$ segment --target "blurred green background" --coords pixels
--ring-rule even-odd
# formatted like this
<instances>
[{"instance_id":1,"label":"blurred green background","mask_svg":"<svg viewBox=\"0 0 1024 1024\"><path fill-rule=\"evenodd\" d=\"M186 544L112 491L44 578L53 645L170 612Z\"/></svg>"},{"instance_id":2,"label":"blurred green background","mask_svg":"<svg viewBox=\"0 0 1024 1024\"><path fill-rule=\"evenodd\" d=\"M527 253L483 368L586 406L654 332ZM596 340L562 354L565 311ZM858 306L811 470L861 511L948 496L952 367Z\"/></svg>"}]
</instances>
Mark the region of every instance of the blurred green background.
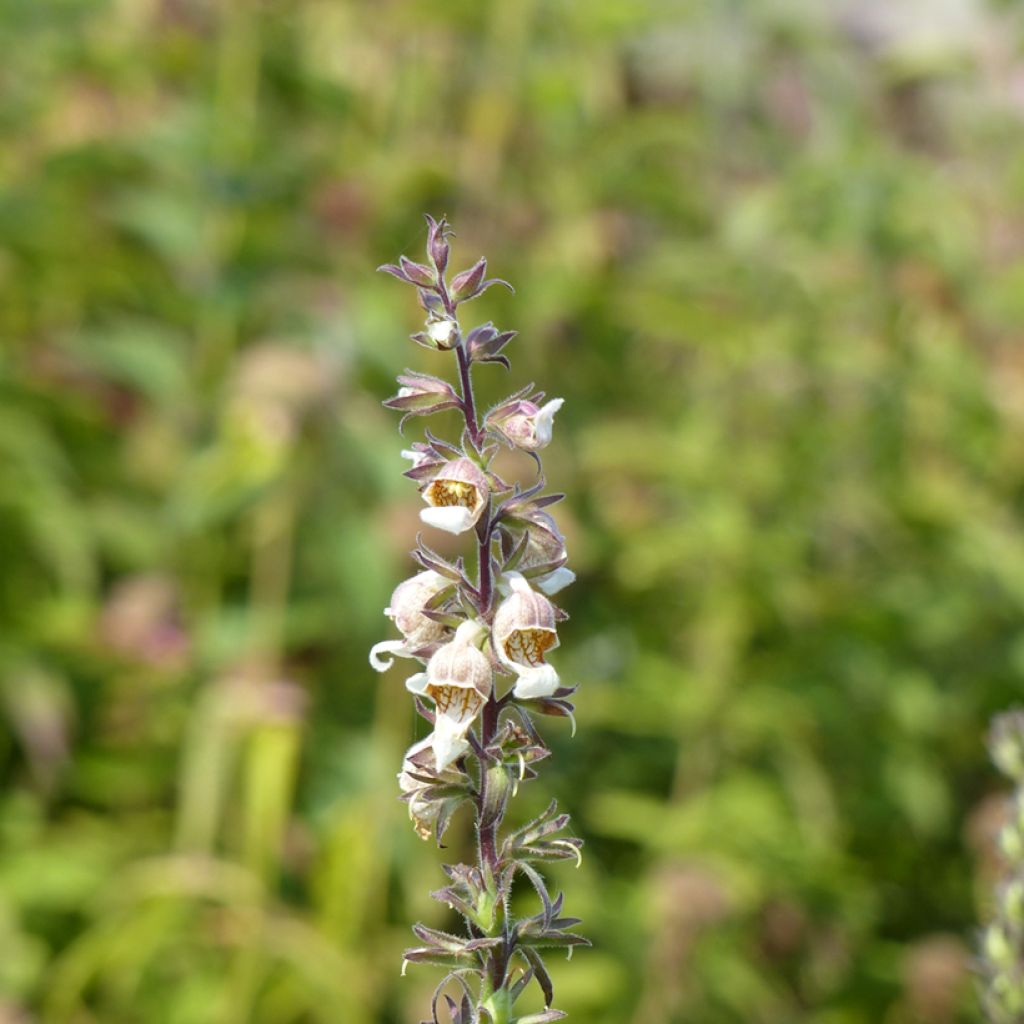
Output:
<instances>
[{"instance_id":1,"label":"blurred green background","mask_svg":"<svg viewBox=\"0 0 1024 1024\"><path fill-rule=\"evenodd\" d=\"M407 574L420 501L402 472L395 416L379 408L403 367L449 373L449 365L405 340L420 322L411 292L373 269L424 243L423 211L454 220L457 269L484 254L519 293L490 292L464 312L519 330L512 371L480 370L485 400L532 380L566 400L546 462L577 573L556 664L579 688L579 735L545 719L555 756L515 804L523 817L557 794L587 845L583 867L552 872L596 947L553 967L559 1004L583 1024L936 1024L975 1021L971 946L994 874L991 840L1001 788L983 752L987 717L1017 697L1024 679L1024 338L1024 20L1019 4L965 0L585 0L2 0L0 14L0 1014L2 1024L413 1024L426 1016L435 970L398 971L412 920L452 926L427 893L441 884L440 863L468 855L468 822L457 818L447 854L418 841L395 794L401 751L420 734L398 667L381 680L367 666L368 646L392 633L380 609Z\"/></svg>"}]
</instances>

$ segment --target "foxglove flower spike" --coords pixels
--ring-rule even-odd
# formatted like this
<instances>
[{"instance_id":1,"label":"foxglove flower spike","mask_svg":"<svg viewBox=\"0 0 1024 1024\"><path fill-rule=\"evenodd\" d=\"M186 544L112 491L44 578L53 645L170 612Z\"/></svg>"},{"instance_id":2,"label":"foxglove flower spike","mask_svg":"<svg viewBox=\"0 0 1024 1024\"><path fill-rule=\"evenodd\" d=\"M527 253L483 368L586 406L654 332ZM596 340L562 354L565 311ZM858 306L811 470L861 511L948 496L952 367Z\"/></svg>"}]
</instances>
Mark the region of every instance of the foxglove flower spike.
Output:
<instances>
[{"instance_id":1,"label":"foxglove flower spike","mask_svg":"<svg viewBox=\"0 0 1024 1024\"><path fill-rule=\"evenodd\" d=\"M446 1007L446 1024L547 1024L565 1016L552 1007L552 983L538 949L549 946L571 950L587 940L566 930L576 921L561 914L562 897L552 900L534 863L579 858L580 839L560 833L569 819L553 807L523 829L498 839L507 803L549 753L533 722L533 714L572 717L571 688L563 686L545 654L558 645L557 624L567 617L547 597L572 581L564 539L546 508L563 496L545 494L540 452L551 442L553 421L562 403L527 384L482 417L477 410L471 377L474 364L493 362L511 366L502 350L515 334L485 323L464 334L458 319L459 306L502 280L487 278L484 258L448 281L451 228L427 215L427 263L403 258L380 269L414 286L427 322L411 340L434 352L453 351L458 370L457 388L440 378L408 370L399 379L399 392L384 403L408 418L450 409L460 413L465 427L454 444L429 432L401 454L412 463L404 474L417 483L424 502L421 520L448 533L473 537L474 557L442 556L418 540L412 557L423 569L396 589L387 611L402 638L380 641L371 652L372 667L383 671L397 656L418 659L425 666L406 680L417 711L430 725L430 733L405 751L398 785L418 835L441 840L455 810L468 801L475 809L478 863L445 867L451 884L432 895L465 917L468 935L458 936L419 926L415 932L423 945L405 952L403 963L435 964L449 969L430 1004L434 1024ZM538 479L532 487L508 486L489 468L502 443L530 455L538 465ZM541 901L540 914L515 920L508 906L515 873L526 874ZM530 981L541 986L545 1011L517 1016L513 1006ZM513 687L504 694L495 693L495 671L515 676ZM457 1001L443 989L453 978L463 987ZM514 958L526 961L518 978ZM466 574L466 563L476 566L473 580Z\"/></svg>"}]
</instances>

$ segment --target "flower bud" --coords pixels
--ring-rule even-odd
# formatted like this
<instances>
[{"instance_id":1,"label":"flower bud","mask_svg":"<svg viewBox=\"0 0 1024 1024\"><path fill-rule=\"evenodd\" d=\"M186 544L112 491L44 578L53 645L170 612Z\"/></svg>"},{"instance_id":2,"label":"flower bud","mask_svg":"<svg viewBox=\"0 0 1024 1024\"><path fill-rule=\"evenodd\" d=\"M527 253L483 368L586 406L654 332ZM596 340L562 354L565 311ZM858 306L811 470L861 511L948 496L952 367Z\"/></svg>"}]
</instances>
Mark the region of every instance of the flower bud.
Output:
<instances>
[{"instance_id":1,"label":"flower bud","mask_svg":"<svg viewBox=\"0 0 1024 1024\"><path fill-rule=\"evenodd\" d=\"M461 624L450 642L441 647L431 658L424 673L419 673L407 679L406 686L411 693L428 697L435 703L436 713L432 744L438 772L443 770L469 749L466 734L491 692L493 680L491 662L475 644L486 632L486 626L476 621L468 621Z\"/></svg>"},{"instance_id":2,"label":"flower bud","mask_svg":"<svg viewBox=\"0 0 1024 1024\"><path fill-rule=\"evenodd\" d=\"M457 301L467 300L475 297L480 292L486 271L487 263L485 258L481 258L473 267L459 273L452 279L451 286L452 297Z\"/></svg>"},{"instance_id":3,"label":"flower bud","mask_svg":"<svg viewBox=\"0 0 1024 1024\"><path fill-rule=\"evenodd\" d=\"M498 407L487 418L487 426L496 431L512 446L527 451L536 451L547 446L551 442L554 416L564 403L564 399L559 398L550 400L542 406L528 400L518 400Z\"/></svg>"},{"instance_id":4,"label":"flower bud","mask_svg":"<svg viewBox=\"0 0 1024 1024\"><path fill-rule=\"evenodd\" d=\"M492 640L498 658L519 677L513 691L515 696L525 699L551 696L559 687L559 678L554 668L545 662L544 655L546 651L558 646L555 609L548 599L532 590L521 574L512 572L506 575L512 594L499 606L494 618Z\"/></svg>"},{"instance_id":5,"label":"flower bud","mask_svg":"<svg viewBox=\"0 0 1024 1024\"><path fill-rule=\"evenodd\" d=\"M426 215L428 226L427 254L439 273L443 273L447 267L450 249L447 239L449 231L447 220L443 217L440 222L436 221L430 216Z\"/></svg>"},{"instance_id":6,"label":"flower bud","mask_svg":"<svg viewBox=\"0 0 1024 1024\"><path fill-rule=\"evenodd\" d=\"M409 415L428 414L459 405L459 400L450 384L433 376L408 371L398 377L400 387L396 395L383 402L384 407L400 410Z\"/></svg>"},{"instance_id":7,"label":"flower bud","mask_svg":"<svg viewBox=\"0 0 1024 1024\"><path fill-rule=\"evenodd\" d=\"M423 498L429 507L421 511L420 516L423 522L455 534L463 533L475 525L487 504L490 491L486 478L478 466L468 458L460 458L444 464L423 491Z\"/></svg>"},{"instance_id":8,"label":"flower bud","mask_svg":"<svg viewBox=\"0 0 1024 1024\"><path fill-rule=\"evenodd\" d=\"M399 584L392 596L390 605L383 612L392 619L405 638L400 641L384 641L371 648L370 661L373 668L382 673L392 666L393 659L380 657L384 653L396 654L402 657L416 657L416 652L442 640L448 632L447 627L424 614L424 610L447 588L451 586L451 581L431 570L427 570Z\"/></svg>"},{"instance_id":9,"label":"flower bud","mask_svg":"<svg viewBox=\"0 0 1024 1024\"><path fill-rule=\"evenodd\" d=\"M508 368L511 366L506 357L501 355L501 351L515 336L516 332L512 331L499 332L491 321L472 329L466 337L465 342L467 353L472 361L483 362L500 362Z\"/></svg>"},{"instance_id":10,"label":"flower bud","mask_svg":"<svg viewBox=\"0 0 1024 1024\"><path fill-rule=\"evenodd\" d=\"M428 320L426 332L428 337L439 350L451 350L457 346L460 337L457 323L452 319L446 317Z\"/></svg>"},{"instance_id":11,"label":"flower bud","mask_svg":"<svg viewBox=\"0 0 1024 1024\"><path fill-rule=\"evenodd\" d=\"M423 287L432 287L436 282L435 274L426 266L412 261L401 255L399 263L408 280L417 285Z\"/></svg>"}]
</instances>

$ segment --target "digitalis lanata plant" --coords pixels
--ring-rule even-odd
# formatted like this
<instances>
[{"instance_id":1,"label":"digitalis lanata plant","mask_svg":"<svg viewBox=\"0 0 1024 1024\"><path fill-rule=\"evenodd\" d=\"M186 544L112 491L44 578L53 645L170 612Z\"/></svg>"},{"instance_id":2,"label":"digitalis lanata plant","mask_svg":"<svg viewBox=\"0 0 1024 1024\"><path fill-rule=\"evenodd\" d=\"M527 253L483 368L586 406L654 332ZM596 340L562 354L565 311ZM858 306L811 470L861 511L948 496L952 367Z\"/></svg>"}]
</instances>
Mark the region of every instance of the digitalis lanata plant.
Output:
<instances>
[{"instance_id":1,"label":"digitalis lanata plant","mask_svg":"<svg viewBox=\"0 0 1024 1024\"><path fill-rule=\"evenodd\" d=\"M477 863L446 865L449 884L431 895L463 917L466 933L457 935L416 924L413 930L422 945L404 952L405 962L438 965L449 971L436 988L431 1010L435 1024L445 1006L452 1024L543 1024L566 1016L552 1007L552 984L541 950L589 944L570 930L578 921L562 915L562 896L552 899L537 865L551 860L579 859L581 840L564 833L569 819L552 803L542 816L507 834L500 833L507 802L549 752L535 726L535 713L573 719L572 688L564 686L547 656L558 644L558 624L567 617L549 598L572 581L563 537L547 509L563 496L545 491L539 452L551 442L553 419L563 402L524 387L482 415L476 407L470 374L475 363L496 363L511 368L503 350L514 335L486 323L465 332L458 318L459 307L501 280L487 279L485 259L448 280L450 226L428 216L427 264L401 259L380 269L415 287L426 316L425 329L411 339L430 350L454 353L459 384L409 370L398 378L399 392L383 404L404 413L400 427L411 417L458 409L465 424L458 440L444 440L430 432L403 454L412 464L404 474L418 484L425 505L420 514L427 527L472 538L471 552L451 562L419 540L412 554L422 571L397 586L386 613L402 637L377 643L369 655L373 668L385 672L398 656L421 664L405 683L432 732L406 752L398 782L416 832L440 844L454 810L469 803L476 819ZM527 488L504 482L491 466L502 445L531 455L536 463L537 481ZM519 919L511 916L508 899L519 875L523 877L539 899L539 913ZM516 1017L515 1003L533 981L540 987L546 1010Z\"/></svg>"}]
</instances>

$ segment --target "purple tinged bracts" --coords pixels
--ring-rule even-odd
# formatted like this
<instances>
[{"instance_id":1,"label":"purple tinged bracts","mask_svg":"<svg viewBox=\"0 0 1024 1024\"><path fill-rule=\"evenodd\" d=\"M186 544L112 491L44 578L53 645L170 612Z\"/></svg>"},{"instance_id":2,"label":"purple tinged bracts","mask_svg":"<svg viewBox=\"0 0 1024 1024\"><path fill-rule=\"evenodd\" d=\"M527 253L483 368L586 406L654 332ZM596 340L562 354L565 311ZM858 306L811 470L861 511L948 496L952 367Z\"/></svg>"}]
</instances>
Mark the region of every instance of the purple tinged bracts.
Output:
<instances>
[{"instance_id":1,"label":"purple tinged bracts","mask_svg":"<svg viewBox=\"0 0 1024 1024\"><path fill-rule=\"evenodd\" d=\"M447 222L444 218L439 222L427 214L428 232L427 251L430 259L439 274L443 274L447 267L450 249L447 239L451 232Z\"/></svg>"}]
</instances>

